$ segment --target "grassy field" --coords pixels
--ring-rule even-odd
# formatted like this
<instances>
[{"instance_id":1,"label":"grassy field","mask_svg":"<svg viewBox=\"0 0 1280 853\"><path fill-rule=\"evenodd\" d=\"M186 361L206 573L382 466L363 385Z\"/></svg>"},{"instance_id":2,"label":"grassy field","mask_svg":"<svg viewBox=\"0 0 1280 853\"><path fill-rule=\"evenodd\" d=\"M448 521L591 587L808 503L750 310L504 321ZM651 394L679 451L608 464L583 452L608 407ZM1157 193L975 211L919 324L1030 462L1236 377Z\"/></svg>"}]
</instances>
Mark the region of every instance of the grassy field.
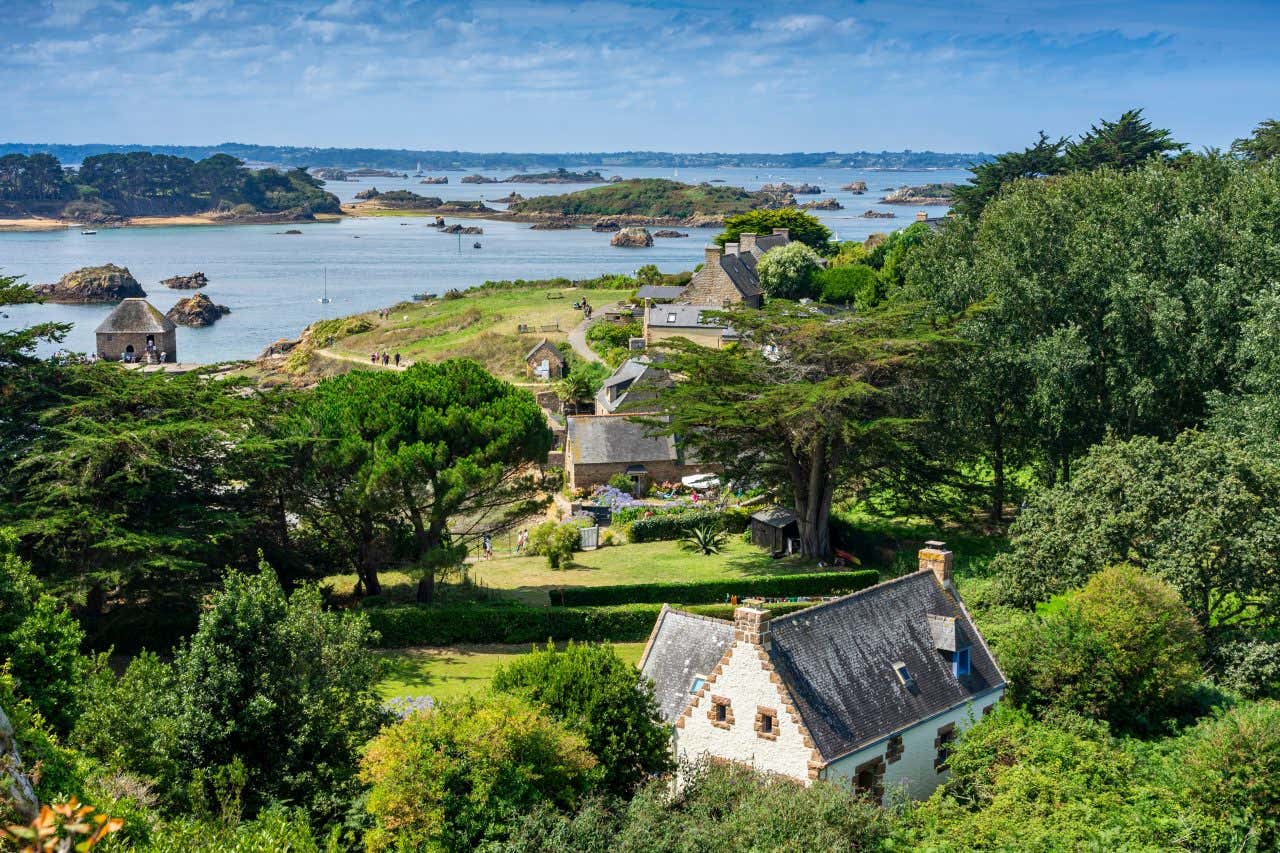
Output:
<instances>
[{"instance_id":1,"label":"grassy field","mask_svg":"<svg viewBox=\"0 0 1280 853\"><path fill-rule=\"evenodd\" d=\"M389 651L382 654L389 671L380 686L384 698L426 695L438 700L456 697L486 687L499 666L531 650L531 646L486 645L420 648ZM645 643L621 643L613 645L621 657L629 663L637 664Z\"/></svg>"},{"instance_id":2,"label":"grassy field","mask_svg":"<svg viewBox=\"0 0 1280 853\"><path fill-rule=\"evenodd\" d=\"M373 328L338 338L328 348L339 355L367 359L371 351L397 352L411 361L439 361L451 357L473 357L499 378L527 382L523 357L543 337L563 345L568 332L582 320L582 312L571 307L584 293L598 309L628 296L628 291L565 289L559 290L531 289L509 290L471 290L461 298L398 305L387 320L380 320L376 313L360 315ZM562 293L563 298L547 299L548 293ZM517 331L522 323L531 330L525 334ZM541 331L542 327L557 325L559 330Z\"/></svg>"},{"instance_id":3,"label":"grassy field","mask_svg":"<svg viewBox=\"0 0 1280 853\"><path fill-rule=\"evenodd\" d=\"M535 606L549 605L548 590L569 587L585 587L665 581L695 581L794 573L820 570L815 561L798 558L772 559L768 554L736 537L731 537L722 552L716 555L693 554L679 548L678 543L667 541L613 546L575 554L574 563L566 569L548 570L545 557L522 557L500 556L510 551L505 537L495 537L495 560L470 563L471 578L487 590L505 597L513 597ZM393 571L380 573L386 597L399 601L413 601L418 578L410 573ZM323 581L341 596L350 595L355 582L354 574L330 576Z\"/></svg>"}]
</instances>

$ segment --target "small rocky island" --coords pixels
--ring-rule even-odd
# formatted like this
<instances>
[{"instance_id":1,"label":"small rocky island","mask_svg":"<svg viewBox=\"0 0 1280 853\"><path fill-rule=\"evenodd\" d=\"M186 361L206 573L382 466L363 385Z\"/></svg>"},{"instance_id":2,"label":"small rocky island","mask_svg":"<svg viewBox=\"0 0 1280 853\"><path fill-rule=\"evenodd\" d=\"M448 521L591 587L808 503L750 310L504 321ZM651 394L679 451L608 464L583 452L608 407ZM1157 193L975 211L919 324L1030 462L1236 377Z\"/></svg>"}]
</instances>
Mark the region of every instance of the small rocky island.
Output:
<instances>
[{"instance_id":1,"label":"small rocky island","mask_svg":"<svg viewBox=\"0 0 1280 853\"><path fill-rule=\"evenodd\" d=\"M881 203L911 205L934 206L949 205L952 201L956 183L934 183L924 185L903 187L888 194L881 199Z\"/></svg>"},{"instance_id":2,"label":"small rocky island","mask_svg":"<svg viewBox=\"0 0 1280 853\"><path fill-rule=\"evenodd\" d=\"M638 227L627 227L621 229L613 235L610 241L610 246L632 248L644 248L653 246L653 237L646 228Z\"/></svg>"},{"instance_id":3,"label":"small rocky island","mask_svg":"<svg viewBox=\"0 0 1280 853\"><path fill-rule=\"evenodd\" d=\"M499 179L479 174L473 174L465 176L460 179L460 183L465 184L481 184L500 183Z\"/></svg>"},{"instance_id":4,"label":"small rocky island","mask_svg":"<svg viewBox=\"0 0 1280 853\"><path fill-rule=\"evenodd\" d=\"M449 179L448 176L427 176L420 181L420 184L433 185L444 185L449 183Z\"/></svg>"},{"instance_id":5,"label":"small rocky island","mask_svg":"<svg viewBox=\"0 0 1280 853\"><path fill-rule=\"evenodd\" d=\"M339 168L323 167L310 170L311 174L315 177L326 182L332 181L339 182L345 182L350 180L348 173Z\"/></svg>"},{"instance_id":6,"label":"small rocky island","mask_svg":"<svg viewBox=\"0 0 1280 853\"><path fill-rule=\"evenodd\" d=\"M800 208L808 210L842 210L843 206L833 197L806 202L800 205Z\"/></svg>"},{"instance_id":7,"label":"small rocky island","mask_svg":"<svg viewBox=\"0 0 1280 853\"><path fill-rule=\"evenodd\" d=\"M32 289L41 300L65 304L104 304L118 302L128 298L145 298L147 294L128 269L114 264L81 268L65 275L56 283L35 285Z\"/></svg>"},{"instance_id":8,"label":"small rocky island","mask_svg":"<svg viewBox=\"0 0 1280 853\"><path fill-rule=\"evenodd\" d=\"M688 233L668 229L654 231L652 237L657 238L671 239L678 238L685 238L689 236Z\"/></svg>"},{"instance_id":9,"label":"small rocky island","mask_svg":"<svg viewBox=\"0 0 1280 853\"><path fill-rule=\"evenodd\" d=\"M594 170L590 170L582 172L570 172L562 167L550 172L515 174L505 179L505 183L559 184L582 183L605 183L606 181L601 172Z\"/></svg>"},{"instance_id":10,"label":"small rocky island","mask_svg":"<svg viewBox=\"0 0 1280 853\"><path fill-rule=\"evenodd\" d=\"M171 289L184 290L191 290L205 288L208 284L208 278L204 273L199 271L188 275L181 275L168 278L161 281L160 284Z\"/></svg>"},{"instance_id":11,"label":"small rocky island","mask_svg":"<svg viewBox=\"0 0 1280 853\"><path fill-rule=\"evenodd\" d=\"M885 219L896 218L898 214L891 212L883 212L872 209L867 209L861 216L862 218L873 219Z\"/></svg>"},{"instance_id":12,"label":"small rocky island","mask_svg":"<svg viewBox=\"0 0 1280 853\"><path fill-rule=\"evenodd\" d=\"M864 194L867 190L867 185L865 181L853 181L841 186L841 190L856 194Z\"/></svg>"},{"instance_id":13,"label":"small rocky island","mask_svg":"<svg viewBox=\"0 0 1280 853\"><path fill-rule=\"evenodd\" d=\"M760 191L768 193L789 193L793 195L816 195L823 193L823 188L819 186L807 183L803 183L799 185L794 185L784 182L776 184L769 183L762 186Z\"/></svg>"},{"instance_id":14,"label":"small rocky island","mask_svg":"<svg viewBox=\"0 0 1280 853\"><path fill-rule=\"evenodd\" d=\"M165 317L175 324L191 327L203 327L211 325L224 315L230 313L230 309L224 305L218 305L214 303L203 293L198 293L191 296L181 299L166 313Z\"/></svg>"}]
</instances>

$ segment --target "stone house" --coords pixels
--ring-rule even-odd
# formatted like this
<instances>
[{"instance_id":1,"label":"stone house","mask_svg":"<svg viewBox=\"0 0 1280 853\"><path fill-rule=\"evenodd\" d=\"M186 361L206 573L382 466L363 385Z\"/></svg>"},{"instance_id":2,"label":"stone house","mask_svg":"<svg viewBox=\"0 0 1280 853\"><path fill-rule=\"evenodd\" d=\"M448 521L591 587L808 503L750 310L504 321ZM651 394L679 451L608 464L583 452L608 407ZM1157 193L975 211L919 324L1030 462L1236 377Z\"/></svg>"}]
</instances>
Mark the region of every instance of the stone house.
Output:
<instances>
[{"instance_id":1,"label":"stone house","mask_svg":"<svg viewBox=\"0 0 1280 853\"><path fill-rule=\"evenodd\" d=\"M525 357L527 375L545 380L553 380L562 378L564 372L565 358L558 348L544 338L528 352Z\"/></svg>"},{"instance_id":2,"label":"stone house","mask_svg":"<svg viewBox=\"0 0 1280 853\"><path fill-rule=\"evenodd\" d=\"M639 494L652 483L677 482L684 476L706 473L710 470L685 458L683 451L673 436L650 436L646 426L630 419L626 414L571 416L567 418L564 462L566 481L571 488L575 489L607 484L618 473L627 476L632 482L634 490Z\"/></svg>"},{"instance_id":3,"label":"stone house","mask_svg":"<svg viewBox=\"0 0 1280 853\"><path fill-rule=\"evenodd\" d=\"M176 325L144 298L127 298L122 301L95 330L97 353L101 359L113 361L134 361L146 363L177 362Z\"/></svg>"},{"instance_id":4,"label":"stone house","mask_svg":"<svg viewBox=\"0 0 1280 853\"><path fill-rule=\"evenodd\" d=\"M643 411L646 403L654 398L657 388L671 383L669 373L653 365L651 359L645 355L625 360L603 383L595 399L596 413L611 414L624 409L632 413Z\"/></svg>"},{"instance_id":5,"label":"stone house","mask_svg":"<svg viewBox=\"0 0 1280 853\"><path fill-rule=\"evenodd\" d=\"M740 302L758 309L763 303L763 293L756 270L758 260L769 250L789 243L789 229L776 227L771 235L740 234L738 243L727 243L723 246L711 245L706 247L703 267L693 277L680 296L680 302L721 307Z\"/></svg>"},{"instance_id":6,"label":"stone house","mask_svg":"<svg viewBox=\"0 0 1280 853\"><path fill-rule=\"evenodd\" d=\"M976 719L991 710L1005 691L1005 678L959 598L951 577L952 555L940 542L930 542L919 552L920 570L849 595L772 619L766 609L737 607L733 622L698 616L664 606L639 663L643 674L653 681L660 712L673 726L673 748L678 759L730 761L792 778L806 785L816 778L844 782L881 800L890 790L901 789L914 798L927 798L946 778L950 744Z\"/></svg>"},{"instance_id":7,"label":"stone house","mask_svg":"<svg viewBox=\"0 0 1280 853\"><path fill-rule=\"evenodd\" d=\"M668 338L681 337L710 348L720 348L736 338L732 330L723 325L704 318L704 312L722 310L722 305L673 303L649 305L645 310L644 338L646 346Z\"/></svg>"}]
</instances>

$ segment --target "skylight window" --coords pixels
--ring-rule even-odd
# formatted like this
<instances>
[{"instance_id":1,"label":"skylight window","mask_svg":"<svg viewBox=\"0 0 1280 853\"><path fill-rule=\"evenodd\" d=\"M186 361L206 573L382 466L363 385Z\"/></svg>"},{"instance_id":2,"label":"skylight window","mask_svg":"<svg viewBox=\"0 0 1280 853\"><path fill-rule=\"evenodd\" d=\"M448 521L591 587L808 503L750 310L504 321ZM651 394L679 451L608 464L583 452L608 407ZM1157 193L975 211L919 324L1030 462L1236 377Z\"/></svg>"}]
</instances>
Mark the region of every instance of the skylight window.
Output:
<instances>
[{"instance_id":1,"label":"skylight window","mask_svg":"<svg viewBox=\"0 0 1280 853\"><path fill-rule=\"evenodd\" d=\"M674 312L669 312L667 316L666 322L673 324L677 322L677 314Z\"/></svg>"},{"instance_id":2,"label":"skylight window","mask_svg":"<svg viewBox=\"0 0 1280 853\"><path fill-rule=\"evenodd\" d=\"M913 676L910 672L905 664L901 662L896 662L893 666L895 673L903 685L910 688L914 685L915 681Z\"/></svg>"},{"instance_id":3,"label":"skylight window","mask_svg":"<svg viewBox=\"0 0 1280 853\"><path fill-rule=\"evenodd\" d=\"M706 678L699 676L695 676L690 687L690 693L695 694L706 684Z\"/></svg>"}]
</instances>

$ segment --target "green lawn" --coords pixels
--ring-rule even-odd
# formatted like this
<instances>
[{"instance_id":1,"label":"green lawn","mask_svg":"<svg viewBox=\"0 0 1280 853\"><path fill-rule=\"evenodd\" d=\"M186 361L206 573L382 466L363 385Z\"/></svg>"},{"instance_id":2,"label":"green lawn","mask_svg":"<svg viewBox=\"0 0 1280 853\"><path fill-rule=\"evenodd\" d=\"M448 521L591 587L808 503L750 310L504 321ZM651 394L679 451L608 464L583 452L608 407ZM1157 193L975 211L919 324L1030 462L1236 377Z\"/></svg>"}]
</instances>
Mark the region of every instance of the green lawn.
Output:
<instances>
[{"instance_id":1,"label":"green lawn","mask_svg":"<svg viewBox=\"0 0 1280 853\"><path fill-rule=\"evenodd\" d=\"M629 296L629 291L528 288L504 290L469 290L462 298L398 305L386 321L373 314L359 315L374 325L370 330L337 339L331 348L341 355L365 358L373 351L397 352L411 361L437 361L452 357L474 358L496 375L507 380L526 381L524 354L543 337L563 345L568 331L582 321L582 312L572 306L583 294L598 309ZM547 300L547 293L561 293L563 298ZM540 327L558 324L559 330L542 331ZM530 332L519 333L519 325L529 326Z\"/></svg>"},{"instance_id":2,"label":"green lawn","mask_svg":"<svg viewBox=\"0 0 1280 853\"><path fill-rule=\"evenodd\" d=\"M610 546L593 551L575 553L572 566L561 570L548 570L544 557L502 557L470 564L472 579L488 591L506 597L513 597L535 606L549 605L548 590L569 587L603 586L664 581L695 581L820 571L816 561L794 557L774 560L767 553L732 535L719 555L699 555L682 550L676 542L668 541ZM418 576L407 572L391 571L380 574L386 597L398 601L413 601ZM355 582L354 574L330 576L323 581L339 596L350 595ZM508 536L495 537L495 554L509 553Z\"/></svg>"},{"instance_id":3,"label":"green lawn","mask_svg":"<svg viewBox=\"0 0 1280 853\"><path fill-rule=\"evenodd\" d=\"M431 647L395 650L380 653L388 665L388 674L380 684L384 698L427 695L437 700L452 698L485 688L499 666L531 650L531 646L484 645L480 646ZM613 646L626 662L637 664L645 643L620 643Z\"/></svg>"}]
</instances>

